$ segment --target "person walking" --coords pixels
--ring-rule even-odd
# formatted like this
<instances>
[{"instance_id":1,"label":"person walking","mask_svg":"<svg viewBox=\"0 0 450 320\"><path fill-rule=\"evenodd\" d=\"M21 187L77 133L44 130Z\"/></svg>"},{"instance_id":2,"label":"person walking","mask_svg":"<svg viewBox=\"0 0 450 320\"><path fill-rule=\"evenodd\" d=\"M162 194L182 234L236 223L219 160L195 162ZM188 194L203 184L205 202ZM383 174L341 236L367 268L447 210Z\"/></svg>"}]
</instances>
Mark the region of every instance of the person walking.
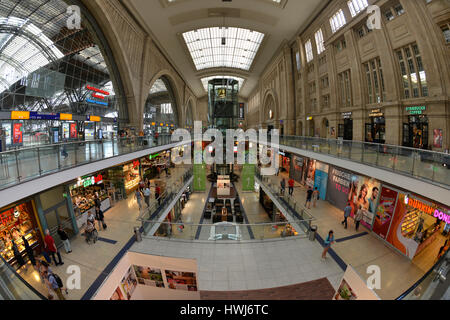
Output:
<instances>
[{"instance_id":1,"label":"person walking","mask_svg":"<svg viewBox=\"0 0 450 320\"><path fill-rule=\"evenodd\" d=\"M322 255L322 259L325 259L326 257L326 255L332 244L334 244L335 240L334 239L334 232L331 230L330 230L328 235L324 242L325 244L325 246Z\"/></svg>"},{"instance_id":2,"label":"person walking","mask_svg":"<svg viewBox=\"0 0 450 320\"><path fill-rule=\"evenodd\" d=\"M285 191L286 183L285 178L282 178L281 183L280 181L281 189L281 194L284 195Z\"/></svg>"},{"instance_id":3,"label":"person walking","mask_svg":"<svg viewBox=\"0 0 450 320\"><path fill-rule=\"evenodd\" d=\"M22 236L22 239L24 244L25 250L29 259L29 260L33 266L36 266L36 259L35 259L33 250L29 244L28 240L24 237L26 236Z\"/></svg>"},{"instance_id":4,"label":"person walking","mask_svg":"<svg viewBox=\"0 0 450 320\"><path fill-rule=\"evenodd\" d=\"M314 189L312 197L313 199L313 207L316 208L317 201L319 198L320 193L317 186L316 188L315 186L315 191Z\"/></svg>"},{"instance_id":5,"label":"person walking","mask_svg":"<svg viewBox=\"0 0 450 320\"><path fill-rule=\"evenodd\" d=\"M150 207L150 198L151 192L149 188L147 187L149 186L145 186L144 190L143 188L143 193L145 201L145 202L147 205L147 207Z\"/></svg>"},{"instance_id":6,"label":"person walking","mask_svg":"<svg viewBox=\"0 0 450 320\"><path fill-rule=\"evenodd\" d=\"M60 224L57 232L60 238L64 245L66 253L70 253L72 252L70 243L69 238L67 234L64 230Z\"/></svg>"},{"instance_id":7,"label":"person walking","mask_svg":"<svg viewBox=\"0 0 450 320\"><path fill-rule=\"evenodd\" d=\"M344 221L341 222L341 224L345 225L345 229L347 229L348 225L347 219L351 214L352 210L351 203L349 202L347 202L347 206L344 209Z\"/></svg>"},{"instance_id":8,"label":"person walking","mask_svg":"<svg viewBox=\"0 0 450 320\"><path fill-rule=\"evenodd\" d=\"M94 207L96 208L95 219L98 223L98 229L99 231L103 229L104 231L106 228L106 224L104 222L104 215L102 210L100 210L100 207Z\"/></svg>"},{"instance_id":9,"label":"person walking","mask_svg":"<svg viewBox=\"0 0 450 320\"><path fill-rule=\"evenodd\" d=\"M361 219L362 221L363 216L362 205L359 205L359 207L355 216L356 231L358 231L360 223Z\"/></svg>"},{"instance_id":10,"label":"person walking","mask_svg":"<svg viewBox=\"0 0 450 320\"><path fill-rule=\"evenodd\" d=\"M61 256L59 252L56 247L55 242L53 238L50 234L50 232L47 228L45 231L45 233L46 235L44 239L45 246L50 254L52 256L56 266L65 264L62 261ZM56 261L55 253L58 256L59 262Z\"/></svg>"},{"instance_id":11,"label":"person walking","mask_svg":"<svg viewBox=\"0 0 450 320\"><path fill-rule=\"evenodd\" d=\"M313 191L311 187L308 187L307 194L307 196L305 206L306 207L309 209L310 209L313 193Z\"/></svg>"},{"instance_id":12,"label":"person walking","mask_svg":"<svg viewBox=\"0 0 450 320\"><path fill-rule=\"evenodd\" d=\"M50 285L50 288L55 292L59 299L60 300L65 300L65 298L62 292L63 286L63 284L61 280L57 275L53 273L49 273L48 271L44 271L44 276L48 281ZM66 292L67 294L67 290L66 288Z\"/></svg>"},{"instance_id":13,"label":"person walking","mask_svg":"<svg viewBox=\"0 0 450 320\"><path fill-rule=\"evenodd\" d=\"M289 195L291 196L293 195L294 187L294 181L291 177L288 182L289 190Z\"/></svg>"},{"instance_id":14,"label":"person walking","mask_svg":"<svg viewBox=\"0 0 450 320\"><path fill-rule=\"evenodd\" d=\"M158 205L160 205L161 198L160 200L161 193L161 190L159 186L157 185L155 188L155 198L158 202Z\"/></svg>"},{"instance_id":15,"label":"person walking","mask_svg":"<svg viewBox=\"0 0 450 320\"><path fill-rule=\"evenodd\" d=\"M140 210L142 210L142 195L139 189L136 189L135 196L137 202Z\"/></svg>"},{"instance_id":16,"label":"person walking","mask_svg":"<svg viewBox=\"0 0 450 320\"><path fill-rule=\"evenodd\" d=\"M11 240L12 247L14 255L14 257L16 261L19 266L18 270L20 270L25 264L25 262L17 246L17 245L14 240Z\"/></svg>"}]
</instances>

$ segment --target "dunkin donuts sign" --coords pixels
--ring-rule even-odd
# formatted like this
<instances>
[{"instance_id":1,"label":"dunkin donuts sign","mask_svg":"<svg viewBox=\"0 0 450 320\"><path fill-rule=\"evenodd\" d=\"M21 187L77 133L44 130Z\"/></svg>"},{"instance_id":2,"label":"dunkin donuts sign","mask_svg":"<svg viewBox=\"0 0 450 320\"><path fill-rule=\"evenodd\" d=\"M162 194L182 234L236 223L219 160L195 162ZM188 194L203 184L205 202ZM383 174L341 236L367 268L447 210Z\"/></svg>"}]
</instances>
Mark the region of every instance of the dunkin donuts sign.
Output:
<instances>
[{"instance_id":1,"label":"dunkin donuts sign","mask_svg":"<svg viewBox=\"0 0 450 320\"><path fill-rule=\"evenodd\" d=\"M446 223L450 223L450 215L446 214L438 209L436 209L428 205L427 205L420 201L416 199L410 198L407 196L405 196L405 203L414 208L433 216L438 219L445 222Z\"/></svg>"}]
</instances>

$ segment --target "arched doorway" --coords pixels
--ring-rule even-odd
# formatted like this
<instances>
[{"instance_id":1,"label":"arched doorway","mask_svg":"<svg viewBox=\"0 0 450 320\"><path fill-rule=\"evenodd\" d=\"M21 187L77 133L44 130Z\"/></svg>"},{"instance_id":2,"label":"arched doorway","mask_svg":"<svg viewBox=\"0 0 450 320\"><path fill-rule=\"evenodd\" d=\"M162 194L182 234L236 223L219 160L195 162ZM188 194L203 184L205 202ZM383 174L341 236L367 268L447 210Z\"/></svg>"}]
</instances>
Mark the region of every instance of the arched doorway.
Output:
<instances>
[{"instance_id":1,"label":"arched doorway","mask_svg":"<svg viewBox=\"0 0 450 320\"><path fill-rule=\"evenodd\" d=\"M153 83L144 107L143 122L144 130L145 134L151 134L155 132L162 133L167 133L179 127L179 110L174 88L167 76L162 76Z\"/></svg>"},{"instance_id":2,"label":"arched doorway","mask_svg":"<svg viewBox=\"0 0 450 320\"><path fill-rule=\"evenodd\" d=\"M327 118L324 118L322 121L320 135L321 138L328 138L329 132L329 122Z\"/></svg>"},{"instance_id":3,"label":"arched doorway","mask_svg":"<svg viewBox=\"0 0 450 320\"><path fill-rule=\"evenodd\" d=\"M302 136L303 134L303 125L302 121L298 121L297 123L296 134L298 136Z\"/></svg>"},{"instance_id":4,"label":"arched doorway","mask_svg":"<svg viewBox=\"0 0 450 320\"><path fill-rule=\"evenodd\" d=\"M315 135L315 126L314 119L310 119L312 120L308 120L308 125L307 136L314 137Z\"/></svg>"},{"instance_id":5,"label":"arched doorway","mask_svg":"<svg viewBox=\"0 0 450 320\"><path fill-rule=\"evenodd\" d=\"M193 129L194 122L193 113L192 101L190 99L189 101L186 110L186 118L185 127L188 129Z\"/></svg>"}]
</instances>

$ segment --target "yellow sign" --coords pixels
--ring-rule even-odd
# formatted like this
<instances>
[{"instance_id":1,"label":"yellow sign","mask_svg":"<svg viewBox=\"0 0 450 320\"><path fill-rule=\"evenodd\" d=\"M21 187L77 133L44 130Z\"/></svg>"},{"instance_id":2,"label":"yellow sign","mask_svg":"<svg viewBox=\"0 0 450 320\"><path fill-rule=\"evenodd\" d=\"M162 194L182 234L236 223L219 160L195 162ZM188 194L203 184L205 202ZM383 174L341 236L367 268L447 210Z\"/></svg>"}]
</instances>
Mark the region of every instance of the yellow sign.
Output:
<instances>
[{"instance_id":1,"label":"yellow sign","mask_svg":"<svg viewBox=\"0 0 450 320\"><path fill-rule=\"evenodd\" d=\"M226 98L226 89L218 89L218 94L219 98Z\"/></svg>"},{"instance_id":2,"label":"yellow sign","mask_svg":"<svg viewBox=\"0 0 450 320\"><path fill-rule=\"evenodd\" d=\"M160 123L160 126L164 126L164 123Z\"/></svg>"},{"instance_id":3,"label":"yellow sign","mask_svg":"<svg viewBox=\"0 0 450 320\"><path fill-rule=\"evenodd\" d=\"M157 124L154 122L152 122L151 125L154 126Z\"/></svg>"},{"instance_id":4,"label":"yellow sign","mask_svg":"<svg viewBox=\"0 0 450 320\"><path fill-rule=\"evenodd\" d=\"M28 111L12 111L11 114L11 119L14 120L26 120L30 119L30 112Z\"/></svg>"},{"instance_id":5,"label":"yellow sign","mask_svg":"<svg viewBox=\"0 0 450 320\"><path fill-rule=\"evenodd\" d=\"M100 122L101 120L102 119L98 116L90 116L90 121L96 122Z\"/></svg>"},{"instance_id":6,"label":"yellow sign","mask_svg":"<svg viewBox=\"0 0 450 320\"><path fill-rule=\"evenodd\" d=\"M60 120L65 121L71 121L72 119L72 114L67 114L61 113L60 116Z\"/></svg>"}]
</instances>

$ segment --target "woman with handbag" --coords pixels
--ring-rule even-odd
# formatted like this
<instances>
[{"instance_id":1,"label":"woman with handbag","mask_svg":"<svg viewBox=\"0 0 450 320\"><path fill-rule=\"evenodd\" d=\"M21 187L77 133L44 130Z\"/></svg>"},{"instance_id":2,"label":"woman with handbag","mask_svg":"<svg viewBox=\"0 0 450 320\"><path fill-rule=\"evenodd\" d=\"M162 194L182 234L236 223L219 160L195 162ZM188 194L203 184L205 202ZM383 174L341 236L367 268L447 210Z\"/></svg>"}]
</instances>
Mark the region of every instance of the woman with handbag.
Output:
<instances>
[{"instance_id":1,"label":"woman with handbag","mask_svg":"<svg viewBox=\"0 0 450 320\"><path fill-rule=\"evenodd\" d=\"M322 259L325 259L326 257L326 255L332 244L334 244L334 233L331 229L327 238L326 238L324 242L325 242L325 247L322 254Z\"/></svg>"}]
</instances>

